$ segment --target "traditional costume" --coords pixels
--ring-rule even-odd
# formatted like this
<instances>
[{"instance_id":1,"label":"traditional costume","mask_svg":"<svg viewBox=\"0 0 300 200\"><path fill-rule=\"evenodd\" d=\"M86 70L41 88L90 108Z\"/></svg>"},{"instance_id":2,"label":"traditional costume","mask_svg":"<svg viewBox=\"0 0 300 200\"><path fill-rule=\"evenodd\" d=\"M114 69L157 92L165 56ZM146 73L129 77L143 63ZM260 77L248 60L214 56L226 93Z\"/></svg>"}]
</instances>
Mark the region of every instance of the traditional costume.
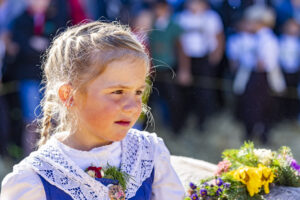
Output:
<instances>
[{"instance_id":1,"label":"traditional costume","mask_svg":"<svg viewBox=\"0 0 300 200\"><path fill-rule=\"evenodd\" d=\"M2 192L1 197L3 200L16 199L40 199L56 199L63 200L72 199L81 200L85 199L90 200L109 200L108 194L109 188L104 184L88 175L84 170L91 165L99 165L106 166L107 164L119 167L124 172L130 175L125 192L126 198L131 200L166 199L182 199L184 195L184 190L175 172L170 163L170 155L162 140L154 134L150 134L146 132L130 129L126 137L121 142L114 142L109 145L95 148L89 151L80 151L67 146L59 141L55 135L44 145L37 151L32 153L20 163L15 166L13 172L6 176L2 184ZM57 133L62 135L67 133Z\"/></svg>"}]
</instances>

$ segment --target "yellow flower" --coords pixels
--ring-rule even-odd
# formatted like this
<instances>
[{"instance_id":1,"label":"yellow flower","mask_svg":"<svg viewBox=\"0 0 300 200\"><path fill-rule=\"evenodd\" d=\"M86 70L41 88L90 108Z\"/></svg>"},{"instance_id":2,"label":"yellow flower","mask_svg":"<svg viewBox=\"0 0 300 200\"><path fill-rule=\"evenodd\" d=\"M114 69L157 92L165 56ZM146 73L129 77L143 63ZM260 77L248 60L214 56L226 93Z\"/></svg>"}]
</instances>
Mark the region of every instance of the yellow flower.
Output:
<instances>
[{"instance_id":1,"label":"yellow flower","mask_svg":"<svg viewBox=\"0 0 300 200\"><path fill-rule=\"evenodd\" d=\"M231 171L229 174L233 176L233 178L241 182L246 185L247 189L248 192L251 197L258 193L259 193L261 187L264 186L265 194L269 193L269 183L273 182L274 178L274 175L271 169L263 165L259 164L258 167L249 167L247 166L241 167L236 170Z\"/></svg>"},{"instance_id":2,"label":"yellow flower","mask_svg":"<svg viewBox=\"0 0 300 200\"><path fill-rule=\"evenodd\" d=\"M257 168L245 166L246 167L241 167L229 173L235 178L233 179L235 179L242 182L242 183L246 185L248 192L251 197L258 193L262 185L261 178L261 174L262 172Z\"/></svg>"},{"instance_id":3,"label":"yellow flower","mask_svg":"<svg viewBox=\"0 0 300 200\"><path fill-rule=\"evenodd\" d=\"M259 164L258 167L262 172L262 176L261 178L263 187L264 185L264 190L267 195L269 192L269 183L272 183L274 180L275 175L274 174L271 169L263 165Z\"/></svg>"}]
</instances>

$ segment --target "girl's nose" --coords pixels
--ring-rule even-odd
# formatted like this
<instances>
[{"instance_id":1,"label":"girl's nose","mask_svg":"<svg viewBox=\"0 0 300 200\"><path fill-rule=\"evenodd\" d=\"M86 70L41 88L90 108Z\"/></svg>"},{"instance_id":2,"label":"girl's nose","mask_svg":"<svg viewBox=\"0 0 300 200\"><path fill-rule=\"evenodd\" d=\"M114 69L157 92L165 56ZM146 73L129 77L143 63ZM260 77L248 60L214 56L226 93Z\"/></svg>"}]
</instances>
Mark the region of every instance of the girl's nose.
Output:
<instances>
[{"instance_id":1,"label":"girl's nose","mask_svg":"<svg viewBox=\"0 0 300 200\"><path fill-rule=\"evenodd\" d=\"M124 112L133 113L138 111L141 103L139 99L138 101L136 98L128 98L128 99L125 103L123 107Z\"/></svg>"}]
</instances>

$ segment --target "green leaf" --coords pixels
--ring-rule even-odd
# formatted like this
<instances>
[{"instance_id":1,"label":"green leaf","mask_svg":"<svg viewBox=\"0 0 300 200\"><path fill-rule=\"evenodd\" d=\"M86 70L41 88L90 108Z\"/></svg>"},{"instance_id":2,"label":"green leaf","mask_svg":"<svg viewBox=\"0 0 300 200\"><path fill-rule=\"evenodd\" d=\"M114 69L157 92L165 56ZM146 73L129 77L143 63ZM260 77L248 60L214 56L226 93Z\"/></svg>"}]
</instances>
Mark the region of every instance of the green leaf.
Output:
<instances>
[{"instance_id":1,"label":"green leaf","mask_svg":"<svg viewBox=\"0 0 300 200\"><path fill-rule=\"evenodd\" d=\"M103 178L111 179L116 180L120 181L119 182L119 183L123 189L124 190L126 190L126 184L128 181L130 177L127 173L120 171L117 167L111 166L108 164L106 168L104 170L104 176Z\"/></svg>"}]
</instances>

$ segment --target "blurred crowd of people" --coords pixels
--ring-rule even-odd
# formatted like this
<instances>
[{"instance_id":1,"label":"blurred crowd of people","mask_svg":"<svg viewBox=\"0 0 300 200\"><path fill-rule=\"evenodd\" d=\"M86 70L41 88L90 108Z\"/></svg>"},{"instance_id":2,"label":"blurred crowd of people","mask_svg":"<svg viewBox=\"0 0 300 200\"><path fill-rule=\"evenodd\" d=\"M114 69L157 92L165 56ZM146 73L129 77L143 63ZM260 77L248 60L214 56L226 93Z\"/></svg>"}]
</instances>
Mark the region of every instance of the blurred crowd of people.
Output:
<instances>
[{"instance_id":1,"label":"blurred crowd of people","mask_svg":"<svg viewBox=\"0 0 300 200\"><path fill-rule=\"evenodd\" d=\"M299 116L299 89L300 45L299 41L300 27L300 0L0 0L0 153L4 155L13 154L11 146L21 147L24 156L33 151L37 125L34 119L40 115L39 104L42 98L41 67L44 53L51 43L51 39L69 26L92 20L120 21L131 26L137 37L143 41L152 59L151 78L153 82L153 91L147 104L161 110L163 121L174 134L183 134L186 122L191 113L196 117L196 128L202 130L205 122L210 116L228 104L225 97L229 93L236 98L233 102L236 117L244 124L245 130L244 139L251 139L258 134L262 142L267 144L270 130L275 124L284 119L297 120Z\"/></svg>"}]
</instances>

